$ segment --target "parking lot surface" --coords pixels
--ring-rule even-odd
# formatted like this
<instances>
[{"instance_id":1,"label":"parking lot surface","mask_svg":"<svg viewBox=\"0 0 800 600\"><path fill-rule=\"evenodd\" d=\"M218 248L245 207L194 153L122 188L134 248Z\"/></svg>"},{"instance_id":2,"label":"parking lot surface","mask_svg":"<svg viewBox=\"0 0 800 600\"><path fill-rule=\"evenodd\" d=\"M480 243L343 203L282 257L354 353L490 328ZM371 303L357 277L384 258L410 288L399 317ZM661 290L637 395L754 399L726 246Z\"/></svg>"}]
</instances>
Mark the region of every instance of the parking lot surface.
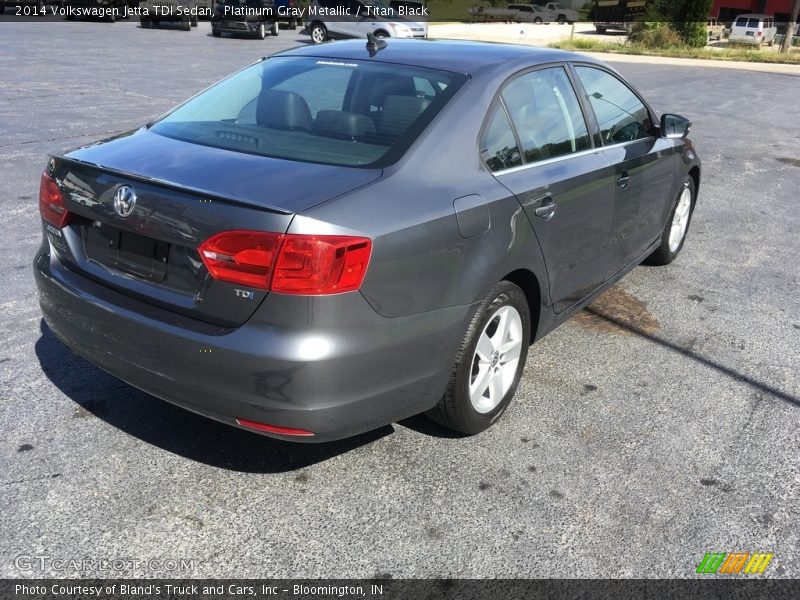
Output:
<instances>
[{"instance_id":1,"label":"parking lot surface","mask_svg":"<svg viewBox=\"0 0 800 600\"><path fill-rule=\"evenodd\" d=\"M1 272L0 405L0 576L19 576L480 577L690 577L706 551L775 552L766 575L800 578L800 259L798 197L800 186L796 76L683 66L618 64L658 110L682 113L695 121L692 136L704 167L699 203L683 254L668 268L639 267L591 306L533 347L515 400L502 420L482 435L457 437L419 417L349 440L320 446L283 443L215 423L153 398L109 376L67 351L41 321L30 264L41 237L37 203L38 181L48 153L57 153L140 125L227 74L264 55L308 41L307 36L285 30L264 41L211 37L207 22L194 31L144 30L130 22L6 23L0 37L0 224ZM187 570L166 572L151 564L81 570L30 567L18 557L45 556L63 559L190 559Z\"/></svg>"}]
</instances>

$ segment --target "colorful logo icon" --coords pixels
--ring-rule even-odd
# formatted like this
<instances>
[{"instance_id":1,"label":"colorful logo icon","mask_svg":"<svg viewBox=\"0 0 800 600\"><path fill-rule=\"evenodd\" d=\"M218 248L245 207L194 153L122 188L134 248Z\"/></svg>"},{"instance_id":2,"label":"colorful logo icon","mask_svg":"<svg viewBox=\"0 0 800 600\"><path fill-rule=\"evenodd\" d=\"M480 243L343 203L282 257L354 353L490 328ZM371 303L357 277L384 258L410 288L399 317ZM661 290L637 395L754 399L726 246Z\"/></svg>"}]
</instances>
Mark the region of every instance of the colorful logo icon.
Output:
<instances>
[{"instance_id":1,"label":"colorful logo icon","mask_svg":"<svg viewBox=\"0 0 800 600\"><path fill-rule=\"evenodd\" d=\"M696 569L696 573L701 574L763 574L773 557L773 553L752 553L746 552L730 553L721 552L717 553L707 553L699 564Z\"/></svg>"}]
</instances>

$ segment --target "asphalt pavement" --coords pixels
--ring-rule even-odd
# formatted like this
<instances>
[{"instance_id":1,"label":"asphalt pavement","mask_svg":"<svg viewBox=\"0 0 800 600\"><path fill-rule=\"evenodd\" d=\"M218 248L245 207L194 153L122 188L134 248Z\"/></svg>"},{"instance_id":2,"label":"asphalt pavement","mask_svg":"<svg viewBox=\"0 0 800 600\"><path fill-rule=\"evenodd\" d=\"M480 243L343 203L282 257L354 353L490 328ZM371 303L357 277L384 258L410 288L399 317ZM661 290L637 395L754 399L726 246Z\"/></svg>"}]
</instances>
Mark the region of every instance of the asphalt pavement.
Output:
<instances>
[{"instance_id":1,"label":"asphalt pavement","mask_svg":"<svg viewBox=\"0 0 800 600\"><path fill-rule=\"evenodd\" d=\"M797 109L798 76L687 66L617 63L659 111L682 113L694 121L692 136L704 167L698 206L682 256L669 267L638 267L610 292L532 348L516 400L499 423L478 437L456 437L420 416L350 440L319 446L280 442L222 425L169 405L112 378L62 347L42 323L30 264L41 237L36 192L46 156L134 128L242 66L274 51L308 42L308 36L285 30L263 41L211 37L207 22L189 33L170 29L142 29L131 22L0 23L0 322L0 576L495 577L691 577L705 552L774 552L767 576L800 578L800 209L800 126ZM129 560L74 569L53 564L53 559Z\"/></svg>"}]
</instances>

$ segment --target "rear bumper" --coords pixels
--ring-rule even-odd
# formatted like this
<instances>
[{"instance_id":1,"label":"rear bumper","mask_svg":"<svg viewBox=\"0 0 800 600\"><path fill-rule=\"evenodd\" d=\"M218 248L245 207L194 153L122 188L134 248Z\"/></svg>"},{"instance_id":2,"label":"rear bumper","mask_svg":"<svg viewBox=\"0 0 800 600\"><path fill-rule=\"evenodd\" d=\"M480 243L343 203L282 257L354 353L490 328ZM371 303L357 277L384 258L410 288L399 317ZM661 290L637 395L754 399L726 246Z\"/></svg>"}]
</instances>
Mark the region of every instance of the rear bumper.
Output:
<instances>
[{"instance_id":1,"label":"rear bumper","mask_svg":"<svg viewBox=\"0 0 800 600\"><path fill-rule=\"evenodd\" d=\"M45 249L34 260L34 271L44 318L52 332L69 348L112 375L152 395L208 417L236 426L238 418L272 425L313 431L314 437L275 437L310 442L328 441L355 435L431 409L444 393L451 363L467 326L471 307L456 307L408 317L388 319L377 314L358 292L317 298L269 294L249 321L236 329L220 328L143 303L70 271Z\"/></svg>"},{"instance_id":2,"label":"rear bumper","mask_svg":"<svg viewBox=\"0 0 800 600\"><path fill-rule=\"evenodd\" d=\"M263 23L266 28L270 28L275 21L262 21L238 19L234 17L229 19L212 19L212 28L221 32L246 35L256 35L259 25Z\"/></svg>"},{"instance_id":3,"label":"rear bumper","mask_svg":"<svg viewBox=\"0 0 800 600\"><path fill-rule=\"evenodd\" d=\"M749 36L733 35L729 35L728 42L736 43L756 45L766 43L767 41L764 36L759 37Z\"/></svg>"}]
</instances>

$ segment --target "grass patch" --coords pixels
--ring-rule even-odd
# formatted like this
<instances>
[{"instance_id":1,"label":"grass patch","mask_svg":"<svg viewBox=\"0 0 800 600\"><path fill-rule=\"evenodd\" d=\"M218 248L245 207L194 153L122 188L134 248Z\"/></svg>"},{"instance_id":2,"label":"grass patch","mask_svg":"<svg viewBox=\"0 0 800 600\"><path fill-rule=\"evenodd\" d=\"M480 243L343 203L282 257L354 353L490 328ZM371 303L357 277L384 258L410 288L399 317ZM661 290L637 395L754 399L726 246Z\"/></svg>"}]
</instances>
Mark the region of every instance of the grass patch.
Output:
<instances>
[{"instance_id":1,"label":"grass patch","mask_svg":"<svg viewBox=\"0 0 800 600\"><path fill-rule=\"evenodd\" d=\"M655 49L632 43L625 44L621 43L600 41L586 38L575 38L552 43L550 47L573 51L584 51L640 55L713 60L754 62L786 64L800 64L800 53L794 53L784 54L777 52L743 48L727 48L720 50L715 50L704 48L679 47L660 49Z\"/></svg>"}]
</instances>

